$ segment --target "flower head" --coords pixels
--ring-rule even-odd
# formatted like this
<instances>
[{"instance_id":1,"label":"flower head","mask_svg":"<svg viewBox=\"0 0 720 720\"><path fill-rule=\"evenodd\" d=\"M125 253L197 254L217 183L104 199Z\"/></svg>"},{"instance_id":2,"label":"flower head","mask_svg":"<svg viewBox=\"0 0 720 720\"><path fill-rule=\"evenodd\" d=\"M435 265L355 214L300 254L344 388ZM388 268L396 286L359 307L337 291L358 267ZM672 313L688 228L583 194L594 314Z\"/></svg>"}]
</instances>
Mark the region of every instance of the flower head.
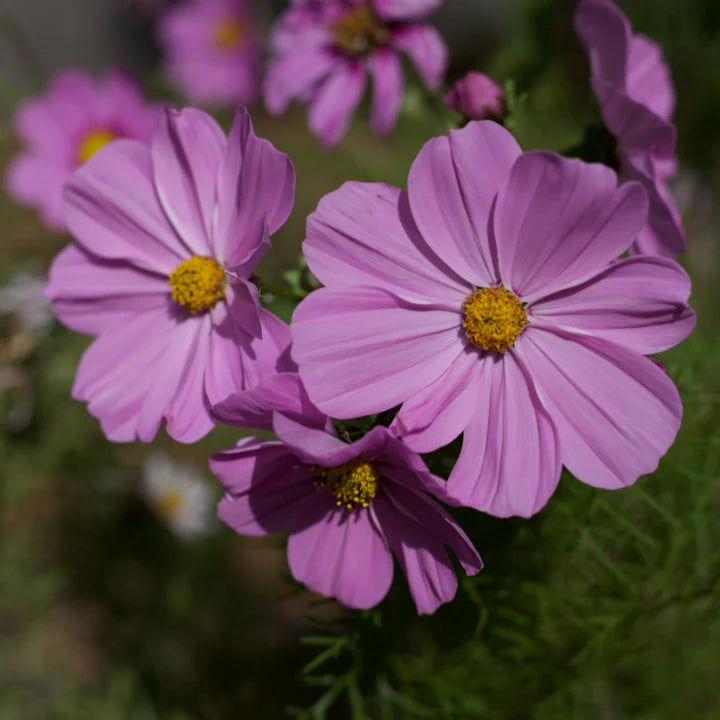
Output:
<instances>
[{"instance_id":1,"label":"flower head","mask_svg":"<svg viewBox=\"0 0 720 720\"><path fill-rule=\"evenodd\" d=\"M473 120L492 119L502 116L504 109L504 91L497 83L485 74L477 72L470 72L465 76L457 81L445 97L444 101L447 105L460 112L468 119Z\"/></svg>"},{"instance_id":2,"label":"flower head","mask_svg":"<svg viewBox=\"0 0 720 720\"><path fill-rule=\"evenodd\" d=\"M647 214L647 195L637 182L618 186L613 170L544 152L522 152L512 136L496 122L478 121L426 144L411 168L407 192L382 184L348 183L323 199L308 221L304 251L310 269L326 287L311 293L296 309L292 324L292 352L309 397L322 411L339 418L360 417L402 405L391 428L418 453L436 450L464 432L462 451L448 482L448 493L460 502L500 516L534 514L545 504L558 483L562 464L585 483L608 489L624 487L655 468L677 434L682 410L677 390L665 373L647 355L672 347L691 332L696 318L687 304L691 283L682 268L669 259L643 255L620 260L644 226Z\"/></svg>"},{"instance_id":3,"label":"flower head","mask_svg":"<svg viewBox=\"0 0 720 720\"><path fill-rule=\"evenodd\" d=\"M267 109L274 114L282 114L293 99L310 104L309 125L325 146L335 145L346 131L353 113L363 96L369 74L374 85L370 121L372 129L379 134L388 134L395 125L402 104L404 83L400 53L409 54L427 87L434 89L441 83L447 64L447 51L439 33L421 20L440 5L440 0L329 0L322 2L296 0L278 22L272 37L272 58L264 84L264 96Z\"/></svg>"},{"instance_id":4,"label":"flower head","mask_svg":"<svg viewBox=\"0 0 720 720\"><path fill-rule=\"evenodd\" d=\"M73 329L97 336L81 361L73 389L74 398L89 402L89 411L100 419L106 435L115 441L152 440L165 417L169 434L183 442L193 442L213 428L211 405L244 388L252 387L263 374L293 366L283 354L289 342L287 326L259 305L257 287L249 280L252 271L269 246L269 236L285 222L294 200L294 171L288 157L254 134L248 111L239 109L228 139L210 115L193 109L166 111L149 146L133 141L119 141L103 149L72 177L67 186L66 219L77 242L64 250L53 263L46 292L62 322Z\"/></svg>"},{"instance_id":5,"label":"flower head","mask_svg":"<svg viewBox=\"0 0 720 720\"><path fill-rule=\"evenodd\" d=\"M159 110L144 100L137 85L126 74L111 70L101 81L96 81L85 71L70 69L60 71L52 80L46 94L23 102L15 115L15 131L25 145L24 151L11 163L6 180L7 192L18 202L38 208L46 225L53 229L64 229L63 210L63 186L74 170L88 160L103 146L114 139L127 138L143 141L150 140Z\"/></svg>"},{"instance_id":6,"label":"flower head","mask_svg":"<svg viewBox=\"0 0 720 720\"><path fill-rule=\"evenodd\" d=\"M603 121L616 140L621 178L638 181L645 187L650 202L648 222L639 234L633 249L639 252L672 256L684 250L685 242L681 219L667 182L675 173L676 163L675 148L676 132L671 120L675 102L675 96L669 71L658 45L644 36L634 33L627 19L612 0L581 0L576 7L575 24L577 32L590 57L593 88L600 104Z\"/></svg>"},{"instance_id":7,"label":"flower head","mask_svg":"<svg viewBox=\"0 0 720 720\"><path fill-rule=\"evenodd\" d=\"M160 21L159 30L160 41L165 53L168 73L192 102L216 105L249 104L257 98L260 82L260 39L249 0L183 0L183 2L167 11Z\"/></svg>"}]
</instances>

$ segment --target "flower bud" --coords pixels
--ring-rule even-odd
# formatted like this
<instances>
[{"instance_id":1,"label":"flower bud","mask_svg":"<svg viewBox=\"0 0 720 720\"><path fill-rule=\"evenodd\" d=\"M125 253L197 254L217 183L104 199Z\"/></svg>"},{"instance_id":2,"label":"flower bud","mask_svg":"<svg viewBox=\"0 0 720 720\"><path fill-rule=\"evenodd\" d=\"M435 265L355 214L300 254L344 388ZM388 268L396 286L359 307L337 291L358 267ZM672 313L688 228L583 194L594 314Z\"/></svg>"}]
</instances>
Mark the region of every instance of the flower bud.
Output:
<instances>
[{"instance_id":1,"label":"flower bud","mask_svg":"<svg viewBox=\"0 0 720 720\"><path fill-rule=\"evenodd\" d=\"M470 72L459 80L447 94L444 99L445 104L461 113L471 120L477 120L497 118L502 115L504 108L504 93L501 87L488 76L478 72Z\"/></svg>"}]
</instances>

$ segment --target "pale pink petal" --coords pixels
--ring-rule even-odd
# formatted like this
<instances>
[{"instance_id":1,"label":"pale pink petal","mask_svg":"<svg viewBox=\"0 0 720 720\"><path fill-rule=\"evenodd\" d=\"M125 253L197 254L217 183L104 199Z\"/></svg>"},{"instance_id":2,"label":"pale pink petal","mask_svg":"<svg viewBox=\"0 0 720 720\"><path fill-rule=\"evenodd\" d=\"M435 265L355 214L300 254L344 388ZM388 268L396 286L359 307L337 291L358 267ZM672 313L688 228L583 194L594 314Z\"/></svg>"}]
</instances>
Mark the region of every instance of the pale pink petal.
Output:
<instances>
[{"instance_id":1,"label":"pale pink petal","mask_svg":"<svg viewBox=\"0 0 720 720\"><path fill-rule=\"evenodd\" d=\"M334 417L359 417L391 408L403 402L437 379L463 350L464 343L460 336L462 315L433 306L413 305L379 288L351 287L344 290L323 288L310 294L296 309L291 327L293 341L292 354L300 369L300 375L311 399L321 410Z\"/></svg>"},{"instance_id":2,"label":"pale pink petal","mask_svg":"<svg viewBox=\"0 0 720 720\"><path fill-rule=\"evenodd\" d=\"M577 478L590 485L607 489L616 489L630 485L640 476L655 471L662 456L667 452L677 433L682 415L682 405L676 388L665 372L649 359L615 344L589 337L545 330L530 326L523 334L523 342L517 344L517 350L529 368L543 402L548 409L558 433L563 463Z\"/></svg>"},{"instance_id":3,"label":"pale pink petal","mask_svg":"<svg viewBox=\"0 0 720 720\"><path fill-rule=\"evenodd\" d=\"M66 172L72 167L70 164L72 156L68 154L68 140L67 129L63 127L61 119L54 115L51 105L46 98L30 98L20 105L14 115L14 128L18 137L26 143L32 151L53 162L65 166Z\"/></svg>"},{"instance_id":4,"label":"pale pink petal","mask_svg":"<svg viewBox=\"0 0 720 720\"><path fill-rule=\"evenodd\" d=\"M498 124L491 121L475 121L460 130L451 132L449 137L434 138L425 145L412 165L408 180L408 194L413 217L424 240L446 264L466 280L478 286L492 286L497 280L495 253L489 235L490 214L498 189L504 185L512 167L521 150L511 134Z\"/></svg>"},{"instance_id":5,"label":"pale pink petal","mask_svg":"<svg viewBox=\"0 0 720 720\"><path fill-rule=\"evenodd\" d=\"M435 28L430 25L417 23L399 25L391 31L391 42L393 47L404 52L410 57L427 87L432 90L438 89L442 82L446 72L449 60L447 48L442 37Z\"/></svg>"},{"instance_id":6,"label":"pale pink petal","mask_svg":"<svg viewBox=\"0 0 720 720\"><path fill-rule=\"evenodd\" d=\"M498 517L519 516L530 517L544 506L557 486L562 470L557 438L553 425L512 350L501 357L491 357L483 365L483 376L480 380L484 390L476 407L476 413L465 430L461 452L448 480L447 493L463 505L472 507Z\"/></svg>"},{"instance_id":7,"label":"pale pink petal","mask_svg":"<svg viewBox=\"0 0 720 720\"><path fill-rule=\"evenodd\" d=\"M404 88L404 80L401 61L397 54L388 48L378 48L371 53L368 59L368 65L372 80L372 102L370 120L370 125L373 131L380 135L386 135L394 128L402 105Z\"/></svg>"},{"instance_id":8,"label":"pale pink petal","mask_svg":"<svg viewBox=\"0 0 720 720\"><path fill-rule=\"evenodd\" d=\"M372 0L372 4L377 11L380 17L387 20L402 20L420 18L427 16L438 8L443 0Z\"/></svg>"},{"instance_id":9,"label":"pale pink petal","mask_svg":"<svg viewBox=\"0 0 720 720\"><path fill-rule=\"evenodd\" d=\"M22 204L39 208L44 222L51 229L60 230L64 229L63 210L64 201L63 190L66 181L71 174L71 170L43 157L32 155L20 155L11 162L6 177L6 190L13 199Z\"/></svg>"},{"instance_id":10,"label":"pale pink petal","mask_svg":"<svg viewBox=\"0 0 720 720\"><path fill-rule=\"evenodd\" d=\"M552 153L542 152L527 152L515 163L506 188L500 192L494 222L500 270L503 283L524 300L547 294L587 279L628 249L647 219L647 194L637 183L627 183L617 189L616 173L604 166L566 159Z\"/></svg>"}]
</instances>

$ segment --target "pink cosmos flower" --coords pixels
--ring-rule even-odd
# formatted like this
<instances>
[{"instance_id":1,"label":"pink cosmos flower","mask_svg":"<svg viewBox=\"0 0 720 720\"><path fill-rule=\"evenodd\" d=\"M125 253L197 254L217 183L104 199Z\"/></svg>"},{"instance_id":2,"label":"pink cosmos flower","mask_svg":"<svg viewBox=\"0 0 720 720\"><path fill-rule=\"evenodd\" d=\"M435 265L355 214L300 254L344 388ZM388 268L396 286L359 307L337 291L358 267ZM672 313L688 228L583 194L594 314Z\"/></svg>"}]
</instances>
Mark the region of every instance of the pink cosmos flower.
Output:
<instances>
[{"instance_id":1,"label":"pink cosmos flower","mask_svg":"<svg viewBox=\"0 0 720 720\"><path fill-rule=\"evenodd\" d=\"M136 83L120 71L109 71L101 81L95 81L91 75L81 70L67 69L61 71L53 78L45 95L27 100L21 104L15 116L15 131L26 146L25 151L11 163L6 180L7 191L17 202L39 208L44 223L51 229L64 230L62 209L64 184L72 172L108 142L117 138L129 138L144 141L150 140L157 118L158 108L144 100Z\"/></svg>"},{"instance_id":2,"label":"pink cosmos flower","mask_svg":"<svg viewBox=\"0 0 720 720\"><path fill-rule=\"evenodd\" d=\"M288 157L254 134L248 111L239 109L228 139L211 116L194 109L164 113L150 145L124 140L109 144L71 177L66 190L66 220L78 244L72 244L54 260L46 293L61 321L74 330L98 336L82 357L73 389L74 398L89 402L89 411L100 419L105 434L113 441L152 440L165 417L169 434L179 441L194 442L215 425L209 407L242 388L254 385L264 373L284 369L288 360L281 355L289 342L287 326L259 305L257 287L249 280L252 270L269 247L268 237L286 221L294 200L294 170Z\"/></svg>"},{"instance_id":3,"label":"pink cosmos flower","mask_svg":"<svg viewBox=\"0 0 720 720\"><path fill-rule=\"evenodd\" d=\"M309 219L304 250L310 269L326 287L311 293L297 308L291 325L293 354L309 396L321 410L335 417L359 417L402 405L392 427L414 451L432 451L464 432L463 447L448 482L448 493L463 503L499 516L531 515L544 506L558 483L562 463L580 480L602 489L622 488L654 469L675 438L683 409L675 386L655 361L643 356L671 348L691 332L696 318L686 304L691 284L682 267L663 257L643 256L615 260L630 247L647 220L647 196L639 183L616 186L616 174L604 165L588 164L544 152L522 152L510 133L493 121L477 121L425 144L410 170L407 193L383 184L349 183L324 198Z\"/></svg>"},{"instance_id":4,"label":"pink cosmos flower","mask_svg":"<svg viewBox=\"0 0 720 720\"><path fill-rule=\"evenodd\" d=\"M648 223L641 231L634 246L634 251L672 256L685 250L685 240L680 215L667 183L676 171L675 141L676 132L671 120L675 102L675 96L669 71L659 46L644 36L633 33L630 24L619 8L609 0L581 0L574 13L576 30L590 57L593 87L599 101L604 124L617 140L621 175L622 179L639 181L646 189L650 202Z\"/></svg>"},{"instance_id":5,"label":"pink cosmos flower","mask_svg":"<svg viewBox=\"0 0 720 720\"><path fill-rule=\"evenodd\" d=\"M504 112L504 91L491 77L479 72L470 72L455 83L444 99L445 104L461 113L468 119L473 119L477 120L499 118Z\"/></svg>"},{"instance_id":6,"label":"pink cosmos flower","mask_svg":"<svg viewBox=\"0 0 720 720\"><path fill-rule=\"evenodd\" d=\"M289 531L288 560L294 578L316 592L331 597L352 608L368 608L380 603L392 583L394 554L408 582L418 613L429 614L456 595L457 577L444 545L452 549L468 575L479 573L483 564L471 542L451 516L427 494L443 490L444 483L430 473L420 457L380 425L354 443L341 441L326 418L310 405L305 416L291 417L275 411L272 423L278 442L246 437L233 448L212 456L210 466L227 492L218 509L220 518L239 534L252 536ZM238 416L246 415L250 406L273 408L289 402L295 411L308 404L297 375L286 373L267 379L252 392L253 399L238 407ZM232 413L232 401L224 403L226 413Z\"/></svg>"},{"instance_id":7,"label":"pink cosmos flower","mask_svg":"<svg viewBox=\"0 0 720 720\"><path fill-rule=\"evenodd\" d=\"M335 145L346 131L353 113L364 94L368 72L372 79L373 93L370 122L373 131L382 135L389 133L395 124L402 105L404 82L400 52L408 54L415 64L422 79L429 88L436 89L442 81L447 65L447 49L436 29L420 21L440 5L441 0L293 0L292 7L279 19L272 38L272 58L264 84L264 99L269 112L276 115L282 114L293 99L310 104L309 125L325 146Z\"/></svg>"},{"instance_id":8,"label":"pink cosmos flower","mask_svg":"<svg viewBox=\"0 0 720 720\"><path fill-rule=\"evenodd\" d=\"M181 87L191 102L216 105L251 104L258 96L260 81L260 61L261 43L249 0L186 0L167 11L159 23L159 39L165 53L168 74Z\"/></svg>"}]
</instances>

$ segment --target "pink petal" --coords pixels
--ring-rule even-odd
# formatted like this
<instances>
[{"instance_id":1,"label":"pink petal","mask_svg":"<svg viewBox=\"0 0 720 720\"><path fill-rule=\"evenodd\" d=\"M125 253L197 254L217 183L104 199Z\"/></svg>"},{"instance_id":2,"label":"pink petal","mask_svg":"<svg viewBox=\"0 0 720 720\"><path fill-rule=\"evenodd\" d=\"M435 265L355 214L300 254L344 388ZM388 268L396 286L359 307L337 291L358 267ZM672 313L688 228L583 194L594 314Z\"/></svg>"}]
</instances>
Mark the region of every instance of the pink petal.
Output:
<instances>
[{"instance_id":1,"label":"pink petal","mask_svg":"<svg viewBox=\"0 0 720 720\"><path fill-rule=\"evenodd\" d=\"M442 83L449 61L447 48L442 37L435 28L430 25L418 23L400 24L390 32L392 37L391 44L395 49L405 52L412 60L426 86L431 90L437 90Z\"/></svg>"},{"instance_id":2,"label":"pink petal","mask_svg":"<svg viewBox=\"0 0 720 720\"><path fill-rule=\"evenodd\" d=\"M382 287L410 301L445 300L449 307L459 308L473 289L446 267L428 247L417 231L409 211L406 194L391 186L378 183L347 182L338 189L322 198L317 209L307 220L307 237L303 245L303 251L311 270L323 284L340 288L349 285L369 285Z\"/></svg>"},{"instance_id":3,"label":"pink petal","mask_svg":"<svg viewBox=\"0 0 720 720\"><path fill-rule=\"evenodd\" d=\"M443 0L373 0L372 4L381 18L388 20L402 20L425 17L437 9Z\"/></svg>"},{"instance_id":4,"label":"pink petal","mask_svg":"<svg viewBox=\"0 0 720 720\"><path fill-rule=\"evenodd\" d=\"M614 342L641 354L652 354L669 349L688 336L695 326L695 314L687 305L691 287L690 279L681 266L667 259L647 256L621 260L584 284L548 297L534 303L531 308L531 316L544 324L553 325Z\"/></svg>"},{"instance_id":5,"label":"pink petal","mask_svg":"<svg viewBox=\"0 0 720 720\"><path fill-rule=\"evenodd\" d=\"M559 437L563 463L579 479L588 484L607 489L616 489L630 485L640 476L654 471L672 443L680 425L682 406L677 390L665 372L650 360L621 346L590 337L545 330L529 326L516 348L530 370L543 402L551 416Z\"/></svg>"},{"instance_id":6,"label":"pink petal","mask_svg":"<svg viewBox=\"0 0 720 720\"><path fill-rule=\"evenodd\" d=\"M260 311L259 290L254 283L240 280L240 281L229 282L226 288L226 303L228 312L235 324L253 337L261 337L262 333L260 318Z\"/></svg>"},{"instance_id":7,"label":"pink petal","mask_svg":"<svg viewBox=\"0 0 720 720\"><path fill-rule=\"evenodd\" d=\"M159 203L152 180L152 167L148 148L138 141L118 140L107 145L72 175L66 186L65 221L78 243L91 253L108 260L124 260L144 269L170 273L189 255L188 251L170 224Z\"/></svg>"},{"instance_id":8,"label":"pink petal","mask_svg":"<svg viewBox=\"0 0 720 720\"><path fill-rule=\"evenodd\" d=\"M496 283L495 254L489 238L488 229L491 209L498 189L505 184L514 162L521 152L513 136L498 124L491 121L470 122L463 130L451 131L450 136L431 139L422 149L411 167L408 180L408 194L413 217L424 240L444 262L468 282L479 286L490 286Z\"/></svg>"},{"instance_id":9,"label":"pink petal","mask_svg":"<svg viewBox=\"0 0 720 720\"><path fill-rule=\"evenodd\" d=\"M222 130L211 116L201 111L190 108L180 111L168 108L161 115L151 145L151 152L155 184L160 202L166 215L185 244L195 256L213 256L210 241L215 203L215 187L218 171L225 152L226 140Z\"/></svg>"},{"instance_id":10,"label":"pink petal","mask_svg":"<svg viewBox=\"0 0 720 720\"><path fill-rule=\"evenodd\" d=\"M585 280L627 250L645 223L647 216L647 195L637 183L628 183L617 189L615 172L604 166L566 159L552 153L529 152L522 155L515 164L506 188L500 192L494 222L502 282L527 302L540 294L544 295Z\"/></svg>"},{"instance_id":11,"label":"pink petal","mask_svg":"<svg viewBox=\"0 0 720 720\"><path fill-rule=\"evenodd\" d=\"M292 353L309 396L321 410L334 417L357 417L389 409L403 402L437 379L463 350L464 344L460 336L461 314L432 306L413 305L379 288L350 287L344 290L323 288L310 294L296 309L291 327L293 342Z\"/></svg>"},{"instance_id":12,"label":"pink petal","mask_svg":"<svg viewBox=\"0 0 720 720\"><path fill-rule=\"evenodd\" d=\"M393 568L392 556L386 545L385 541L371 521L369 512L362 511L350 513L340 508L322 520L291 536L288 542L288 560L294 578L315 592L335 598L345 606L360 609L366 609L377 605L387 593L392 582Z\"/></svg>"},{"instance_id":13,"label":"pink petal","mask_svg":"<svg viewBox=\"0 0 720 720\"><path fill-rule=\"evenodd\" d=\"M626 86L629 96L638 102L644 105L663 119L669 121L673 113L675 102L675 94L668 66L664 61L662 51L658 44L641 35L636 35L631 39Z\"/></svg>"},{"instance_id":14,"label":"pink petal","mask_svg":"<svg viewBox=\"0 0 720 720\"><path fill-rule=\"evenodd\" d=\"M380 135L386 135L392 130L396 123L402 104L404 88L404 80L401 61L397 54L388 48L378 48L370 54L368 61L369 70L372 78L373 88L370 124L373 131Z\"/></svg>"},{"instance_id":15,"label":"pink petal","mask_svg":"<svg viewBox=\"0 0 720 720\"><path fill-rule=\"evenodd\" d=\"M14 116L14 125L15 131L19 138L25 142L33 152L48 160L65 165L66 172L70 167L68 162L72 156L68 146L70 141L67 128L63 126L62 121L53 113L53 109L46 98L31 98L20 104Z\"/></svg>"},{"instance_id":16,"label":"pink petal","mask_svg":"<svg viewBox=\"0 0 720 720\"><path fill-rule=\"evenodd\" d=\"M449 478L447 488L448 494L464 505L478 509L498 517L520 516L529 517L536 513L545 505L557 486L561 471L560 453L554 426L512 350L499 357L492 357L483 364L483 376L480 380L484 390L478 402L475 415L465 431L461 452Z\"/></svg>"}]
</instances>

